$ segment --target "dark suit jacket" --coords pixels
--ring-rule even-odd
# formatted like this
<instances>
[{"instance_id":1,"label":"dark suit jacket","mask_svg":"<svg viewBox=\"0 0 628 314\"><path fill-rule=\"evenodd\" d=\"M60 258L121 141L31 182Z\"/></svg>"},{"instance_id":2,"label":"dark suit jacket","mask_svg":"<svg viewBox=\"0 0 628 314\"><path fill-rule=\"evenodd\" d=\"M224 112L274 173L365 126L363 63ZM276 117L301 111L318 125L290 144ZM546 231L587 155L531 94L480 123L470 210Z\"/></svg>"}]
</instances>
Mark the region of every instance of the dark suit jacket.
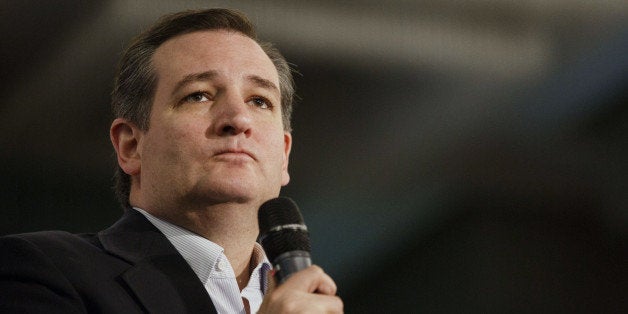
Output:
<instances>
[{"instance_id":1,"label":"dark suit jacket","mask_svg":"<svg viewBox=\"0 0 628 314\"><path fill-rule=\"evenodd\" d=\"M161 232L157 229L141 214L131 209L111 227L96 234L84 234L76 235L65 232L51 231L8 236L0 238L0 313L136 313L140 312L159 313L216 313L211 300L199 279L183 258Z\"/></svg>"}]
</instances>

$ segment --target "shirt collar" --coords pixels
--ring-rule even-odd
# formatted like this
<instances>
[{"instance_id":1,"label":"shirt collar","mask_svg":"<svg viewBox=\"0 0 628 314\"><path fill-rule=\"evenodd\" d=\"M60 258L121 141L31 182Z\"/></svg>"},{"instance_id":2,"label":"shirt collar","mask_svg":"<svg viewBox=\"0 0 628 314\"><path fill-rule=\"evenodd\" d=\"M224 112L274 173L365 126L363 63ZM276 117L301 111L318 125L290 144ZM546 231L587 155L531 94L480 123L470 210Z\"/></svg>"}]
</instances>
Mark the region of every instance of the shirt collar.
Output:
<instances>
[{"instance_id":1,"label":"shirt collar","mask_svg":"<svg viewBox=\"0 0 628 314\"><path fill-rule=\"evenodd\" d=\"M217 262L224 253L224 249L217 244L203 237L188 230L158 218L140 208L132 207L136 210L141 213L157 228L161 231L188 263L204 285L207 281L212 271L216 266ZM267 286L266 279L268 271L272 268L260 244L255 242L252 254L250 265L255 265L251 271L251 276L247 288L259 289L265 293Z\"/></svg>"}]
</instances>

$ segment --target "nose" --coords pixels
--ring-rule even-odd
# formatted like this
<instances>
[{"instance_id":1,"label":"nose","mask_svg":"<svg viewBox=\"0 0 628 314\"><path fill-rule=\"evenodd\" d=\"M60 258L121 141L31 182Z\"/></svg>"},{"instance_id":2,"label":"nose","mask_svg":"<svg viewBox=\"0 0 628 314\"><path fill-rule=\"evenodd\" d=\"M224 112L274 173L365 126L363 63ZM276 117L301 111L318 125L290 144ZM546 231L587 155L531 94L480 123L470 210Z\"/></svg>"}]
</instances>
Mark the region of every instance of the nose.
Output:
<instances>
[{"instance_id":1,"label":"nose","mask_svg":"<svg viewBox=\"0 0 628 314\"><path fill-rule=\"evenodd\" d=\"M225 92L214 104L212 112L214 119L214 133L220 136L232 136L242 134L249 138L251 134L252 119L250 109L238 92Z\"/></svg>"}]
</instances>

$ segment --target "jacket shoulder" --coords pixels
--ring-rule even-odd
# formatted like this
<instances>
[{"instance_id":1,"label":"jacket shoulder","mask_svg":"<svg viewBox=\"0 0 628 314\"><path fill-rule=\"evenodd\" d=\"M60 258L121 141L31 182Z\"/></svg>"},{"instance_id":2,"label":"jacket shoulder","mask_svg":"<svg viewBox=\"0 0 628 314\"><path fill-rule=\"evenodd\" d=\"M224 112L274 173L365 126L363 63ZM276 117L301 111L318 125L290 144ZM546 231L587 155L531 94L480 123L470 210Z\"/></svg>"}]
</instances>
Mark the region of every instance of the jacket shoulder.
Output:
<instances>
[{"instance_id":1,"label":"jacket shoulder","mask_svg":"<svg viewBox=\"0 0 628 314\"><path fill-rule=\"evenodd\" d=\"M74 234L63 231L43 231L37 232L11 235L0 237L0 251L6 254L14 253L13 257L16 258L20 256L21 252L25 252L31 250L39 251L54 260L56 258L66 259L71 256L83 252L96 251L102 251L102 246L94 234Z\"/></svg>"},{"instance_id":2,"label":"jacket shoulder","mask_svg":"<svg viewBox=\"0 0 628 314\"><path fill-rule=\"evenodd\" d=\"M69 313L84 312L84 306L78 294L59 266L60 260L55 261L57 256L69 255L71 245L87 243L78 236L74 236L68 233L58 232L36 232L38 233L23 234L0 237L0 292L0 312L11 312L18 311L35 312L53 309Z\"/></svg>"}]
</instances>

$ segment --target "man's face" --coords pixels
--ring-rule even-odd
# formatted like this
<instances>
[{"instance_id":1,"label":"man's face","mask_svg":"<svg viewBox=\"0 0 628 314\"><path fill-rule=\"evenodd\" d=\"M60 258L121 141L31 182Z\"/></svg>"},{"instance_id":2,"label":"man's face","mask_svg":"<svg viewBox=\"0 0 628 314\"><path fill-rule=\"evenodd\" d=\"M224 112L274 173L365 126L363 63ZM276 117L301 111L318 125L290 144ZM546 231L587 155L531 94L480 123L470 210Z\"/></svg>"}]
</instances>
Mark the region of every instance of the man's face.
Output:
<instances>
[{"instance_id":1,"label":"man's face","mask_svg":"<svg viewBox=\"0 0 628 314\"><path fill-rule=\"evenodd\" d=\"M278 74L272 62L257 43L242 34L220 30L215 31L200 31L175 37L162 44L154 54L153 63L158 79L151 113L149 130L142 134L138 142L138 153L141 159L139 175L140 195L131 201L150 210L166 209L170 207L200 204L210 205L215 202L250 202L258 204L268 199L278 196L281 187L290 181L287 169L292 137L283 129Z\"/></svg>"}]
</instances>

